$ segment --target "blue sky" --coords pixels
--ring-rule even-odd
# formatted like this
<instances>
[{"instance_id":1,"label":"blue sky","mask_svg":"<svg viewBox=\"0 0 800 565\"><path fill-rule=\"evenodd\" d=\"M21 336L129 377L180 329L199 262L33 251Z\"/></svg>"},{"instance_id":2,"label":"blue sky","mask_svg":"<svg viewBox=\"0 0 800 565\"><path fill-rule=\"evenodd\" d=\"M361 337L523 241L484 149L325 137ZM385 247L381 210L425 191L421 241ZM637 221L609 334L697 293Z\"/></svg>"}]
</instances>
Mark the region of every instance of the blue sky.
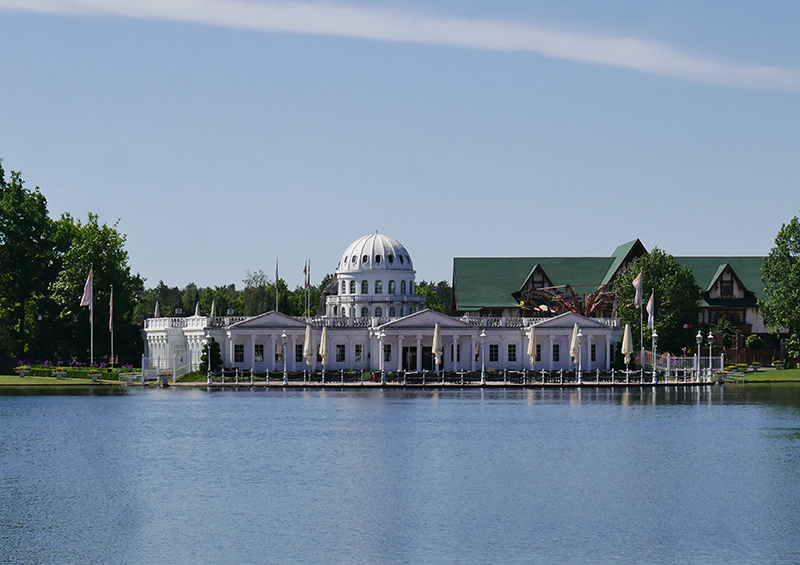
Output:
<instances>
[{"instance_id":1,"label":"blue sky","mask_svg":"<svg viewBox=\"0 0 800 565\"><path fill-rule=\"evenodd\" d=\"M617 245L636 238L676 255L760 255L768 253L780 225L798 214L800 167L800 3L792 1L549 1L399 0L392 2L291 2L204 0L0 0L0 55L4 79L0 94L0 153L6 169L21 170L28 186L41 186L54 216L66 211L84 219L89 210L127 234L132 267L152 286L162 279L169 285L241 283L246 271L262 269L272 277L276 259L290 287L301 283L304 260L311 259L314 282L333 269L351 241L378 230L403 242L414 260L419 280L451 279L453 256L608 256Z\"/></svg>"}]
</instances>

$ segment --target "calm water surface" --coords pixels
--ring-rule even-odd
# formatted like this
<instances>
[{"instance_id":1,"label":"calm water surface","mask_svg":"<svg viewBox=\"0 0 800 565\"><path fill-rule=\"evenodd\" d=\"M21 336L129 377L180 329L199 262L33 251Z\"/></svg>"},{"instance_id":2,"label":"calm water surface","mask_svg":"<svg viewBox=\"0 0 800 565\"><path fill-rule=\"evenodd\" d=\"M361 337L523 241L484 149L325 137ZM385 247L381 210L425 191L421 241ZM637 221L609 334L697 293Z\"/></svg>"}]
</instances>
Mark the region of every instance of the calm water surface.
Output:
<instances>
[{"instance_id":1,"label":"calm water surface","mask_svg":"<svg viewBox=\"0 0 800 565\"><path fill-rule=\"evenodd\" d=\"M0 563L51 564L177 564L222 563L339 564L632 563L800 563L800 385L727 385L721 387L491 390L248 390L217 392L170 389L100 395L88 390L66 394L16 395L0 390Z\"/></svg>"}]
</instances>

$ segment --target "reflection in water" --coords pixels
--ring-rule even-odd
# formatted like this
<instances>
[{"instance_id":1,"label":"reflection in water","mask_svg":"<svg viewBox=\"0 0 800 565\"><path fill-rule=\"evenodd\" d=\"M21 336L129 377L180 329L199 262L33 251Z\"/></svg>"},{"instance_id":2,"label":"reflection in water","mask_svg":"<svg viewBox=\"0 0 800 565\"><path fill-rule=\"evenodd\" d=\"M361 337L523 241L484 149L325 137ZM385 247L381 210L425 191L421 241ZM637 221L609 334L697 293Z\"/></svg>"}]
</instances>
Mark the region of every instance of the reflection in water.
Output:
<instances>
[{"instance_id":1,"label":"reflection in water","mask_svg":"<svg viewBox=\"0 0 800 565\"><path fill-rule=\"evenodd\" d=\"M353 389L133 390L120 394L70 391L68 396L0 396L0 563L144 563L445 563L792 562L800 550L796 534L800 519L800 389L797 385L631 387L436 389Z\"/></svg>"}]
</instances>

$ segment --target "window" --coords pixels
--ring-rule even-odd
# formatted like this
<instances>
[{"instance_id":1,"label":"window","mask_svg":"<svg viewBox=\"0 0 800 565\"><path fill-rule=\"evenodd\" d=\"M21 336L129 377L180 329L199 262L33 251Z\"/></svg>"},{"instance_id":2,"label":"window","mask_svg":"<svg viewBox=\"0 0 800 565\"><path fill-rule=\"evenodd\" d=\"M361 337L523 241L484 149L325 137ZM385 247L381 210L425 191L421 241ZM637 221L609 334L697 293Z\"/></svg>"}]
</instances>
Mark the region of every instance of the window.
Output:
<instances>
[{"instance_id":1,"label":"window","mask_svg":"<svg viewBox=\"0 0 800 565\"><path fill-rule=\"evenodd\" d=\"M476 344L475 348L474 361L476 362L480 361L480 345L478 345Z\"/></svg>"},{"instance_id":2,"label":"window","mask_svg":"<svg viewBox=\"0 0 800 565\"><path fill-rule=\"evenodd\" d=\"M339 363L344 363L345 361L345 345L343 344L337 344L336 347L336 362Z\"/></svg>"},{"instance_id":3,"label":"window","mask_svg":"<svg viewBox=\"0 0 800 565\"><path fill-rule=\"evenodd\" d=\"M553 343L552 354L552 359L555 363L560 361L560 344L557 343Z\"/></svg>"},{"instance_id":4,"label":"window","mask_svg":"<svg viewBox=\"0 0 800 565\"><path fill-rule=\"evenodd\" d=\"M458 344L455 348L455 355L456 359L455 360L456 362L460 362L460 360L461 344ZM450 358L451 362L453 362L453 358L454 350L453 346L451 343L450 350Z\"/></svg>"},{"instance_id":5,"label":"window","mask_svg":"<svg viewBox=\"0 0 800 565\"><path fill-rule=\"evenodd\" d=\"M413 295L415 291L415 286L414 281L411 281L409 284L409 294L411 294Z\"/></svg>"},{"instance_id":6,"label":"window","mask_svg":"<svg viewBox=\"0 0 800 565\"><path fill-rule=\"evenodd\" d=\"M296 363L300 363L304 362L303 351L303 344L295 344L295 361Z\"/></svg>"},{"instance_id":7,"label":"window","mask_svg":"<svg viewBox=\"0 0 800 565\"><path fill-rule=\"evenodd\" d=\"M275 362L283 362L282 344L280 343L276 343L275 346Z\"/></svg>"},{"instance_id":8,"label":"window","mask_svg":"<svg viewBox=\"0 0 800 565\"><path fill-rule=\"evenodd\" d=\"M375 310L375 316L377 317L381 317L383 316L383 312L381 307L377 307Z\"/></svg>"},{"instance_id":9,"label":"window","mask_svg":"<svg viewBox=\"0 0 800 565\"><path fill-rule=\"evenodd\" d=\"M383 347L383 359L384 363L389 362L391 362L392 358L391 351L391 344L384 344Z\"/></svg>"},{"instance_id":10,"label":"window","mask_svg":"<svg viewBox=\"0 0 800 565\"><path fill-rule=\"evenodd\" d=\"M361 310L361 317L364 318L368 317L369 315L368 308L366 307L362 307Z\"/></svg>"},{"instance_id":11,"label":"window","mask_svg":"<svg viewBox=\"0 0 800 565\"><path fill-rule=\"evenodd\" d=\"M400 289L401 294L406 294L406 281L404 280L402 281L401 282L401 291Z\"/></svg>"},{"instance_id":12,"label":"window","mask_svg":"<svg viewBox=\"0 0 800 565\"><path fill-rule=\"evenodd\" d=\"M355 344L355 362L358 363L363 362L364 358L363 349L363 344Z\"/></svg>"},{"instance_id":13,"label":"window","mask_svg":"<svg viewBox=\"0 0 800 565\"><path fill-rule=\"evenodd\" d=\"M369 259L368 255L364 254L362 258L362 263L367 263Z\"/></svg>"},{"instance_id":14,"label":"window","mask_svg":"<svg viewBox=\"0 0 800 565\"><path fill-rule=\"evenodd\" d=\"M337 314L337 306L334 305L332 311L333 316L335 317Z\"/></svg>"},{"instance_id":15,"label":"window","mask_svg":"<svg viewBox=\"0 0 800 565\"><path fill-rule=\"evenodd\" d=\"M535 361L537 362L541 362L541 344L536 344L535 355Z\"/></svg>"},{"instance_id":16,"label":"window","mask_svg":"<svg viewBox=\"0 0 800 565\"><path fill-rule=\"evenodd\" d=\"M350 290L350 294L355 294L356 292L356 282L353 280L351 280L349 284Z\"/></svg>"},{"instance_id":17,"label":"window","mask_svg":"<svg viewBox=\"0 0 800 565\"><path fill-rule=\"evenodd\" d=\"M590 358L592 362L596 362L596 344L591 344L590 351Z\"/></svg>"},{"instance_id":18,"label":"window","mask_svg":"<svg viewBox=\"0 0 800 565\"><path fill-rule=\"evenodd\" d=\"M342 280L341 283L341 293L343 294L347 294L347 285L346 281Z\"/></svg>"},{"instance_id":19,"label":"window","mask_svg":"<svg viewBox=\"0 0 800 565\"><path fill-rule=\"evenodd\" d=\"M369 288L368 281L364 280L362 280L361 285L361 294L368 294L369 292Z\"/></svg>"},{"instance_id":20,"label":"window","mask_svg":"<svg viewBox=\"0 0 800 565\"><path fill-rule=\"evenodd\" d=\"M390 307L389 310L389 316L392 317L396 317L396 312L394 307Z\"/></svg>"},{"instance_id":21,"label":"window","mask_svg":"<svg viewBox=\"0 0 800 565\"><path fill-rule=\"evenodd\" d=\"M393 263L394 257L392 254L388 254L387 257L388 260L390 264Z\"/></svg>"},{"instance_id":22,"label":"window","mask_svg":"<svg viewBox=\"0 0 800 565\"><path fill-rule=\"evenodd\" d=\"M493 363L497 363L499 360L499 344L489 344L489 362Z\"/></svg>"},{"instance_id":23,"label":"window","mask_svg":"<svg viewBox=\"0 0 800 565\"><path fill-rule=\"evenodd\" d=\"M508 362L516 362L517 360L517 348L516 344L508 344L507 351L508 349Z\"/></svg>"},{"instance_id":24,"label":"window","mask_svg":"<svg viewBox=\"0 0 800 565\"><path fill-rule=\"evenodd\" d=\"M402 306L400 309L399 316L402 317L403 317L403 310L404 310Z\"/></svg>"},{"instance_id":25,"label":"window","mask_svg":"<svg viewBox=\"0 0 800 565\"><path fill-rule=\"evenodd\" d=\"M255 344L255 362L259 362L259 363L264 361L264 345L262 344Z\"/></svg>"},{"instance_id":26,"label":"window","mask_svg":"<svg viewBox=\"0 0 800 565\"><path fill-rule=\"evenodd\" d=\"M609 349L609 360L612 364L615 360L615 344L610 344Z\"/></svg>"},{"instance_id":27,"label":"window","mask_svg":"<svg viewBox=\"0 0 800 565\"><path fill-rule=\"evenodd\" d=\"M721 281L721 298L733 298L733 281Z\"/></svg>"},{"instance_id":28,"label":"window","mask_svg":"<svg viewBox=\"0 0 800 565\"><path fill-rule=\"evenodd\" d=\"M401 264L403 264L404 260L402 255L399 255L398 257L400 261Z\"/></svg>"},{"instance_id":29,"label":"window","mask_svg":"<svg viewBox=\"0 0 800 565\"><path fill-rule=\"evenodd\" d=\"M379 255L375 255L375 261L376 263L380 263L381 261L381 255L377 254Z\"/></svg>"},{"instance_id":30,"label":"window","mask_svg":"<svg viewBox=\"0 0 800 565\"><path fill-rule=\"evenodd\" d=\"M234 363L244 363L244 344L234 344Z\"/></svg>"},{"instance_id":31,"label":"window","mask_svg":"<svg viewBox=\"0 0 800 565\"><path fill-rule=\"evenodd\" d=\"M388 286L388 293L391 294L395 294L396 292L396 283L394 280L390 280Z\"/></svg>"},{"instance_id":32,"label":"window","mask_svg":"<svg viewBox=\"0 0 800 565\"><path fill-rule=\"evenodd\" d=\"M376 280L374 286L375 290L375 294L381 294L383 293L382 282L381 280Z\"/></svg>"}]
</instances>

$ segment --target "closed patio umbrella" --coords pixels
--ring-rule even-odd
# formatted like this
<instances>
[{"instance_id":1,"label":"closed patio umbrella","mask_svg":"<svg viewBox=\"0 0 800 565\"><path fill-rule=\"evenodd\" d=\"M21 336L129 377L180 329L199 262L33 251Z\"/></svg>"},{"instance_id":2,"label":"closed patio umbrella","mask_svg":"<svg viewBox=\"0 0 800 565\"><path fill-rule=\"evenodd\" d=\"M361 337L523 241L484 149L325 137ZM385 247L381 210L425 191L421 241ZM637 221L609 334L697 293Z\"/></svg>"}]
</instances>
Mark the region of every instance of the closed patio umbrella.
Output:
<instances>
[{"instance_id":1,"label":"closed patio umbrella","mask_svg":"<svg viewBox=\"0 0 800 565\"><path fill-rule=\"evenodd\" d=\"M216 317L216 309L215 302L213 299L212 302L210 316L212 318Z\"/></svg>"},{"instance_id":2,"label":"closed patio umbrella","mask_svg":"<svg viewBox=\"0 0 800 565\"><path fill-rule=\"evenodd\" d=\"M323 325L321 336L318 352L322 360L323 367L325 367L327 363L328 353L327 327Z\"/></svg>"},{"instance_id":3,"label":"closed patio umbrella","mask_svg":"<svg viewBox=\"0 0 800 565\"><path fill-rule=\"evenodd\" d=\"M528 339L529 341L528 346L527 353L529 357L531 367L534 367L535 363L536 355L535 332L534 326L532 324L529 328L529 332Z\"/></svg>"},{"instance_id":4,"label":"closed patio umbrella","mask_svg":"<svg viewBox=\"0 0 800 565\"><path fill-rule=\"evenodd\" d=\"M437 369L441 366L442 362L442 347L441 342L440 327L438 322L435 324L432 347L435 358Z\"/></svg>"},{"instance_id":5,"label":"closed patio umbrella","mask_svg":"<svg viewBox=\"0 0 800 565\"><path fill-rule=\"evenodd\" d=\"M570 354L573 360L573 362L577 363L579 354L579 346L578 339L579 327L577 321L574 325L570 347Z\"/></svg>"},{"instance_id":6,"label":"closed patio umbrella","mask_svg":"<svg viewBox=\"0 0 800 565\"><path fill-rule=\"evenodd\" d=\"M309 323L306 328L304 344L303 351L303 356L307 365L311 366L313 362L313 356L312 331L311 326Z\"/></svg>"},{"instance_id":7,"label":"closed patio umbrella","mask_svg":"<svg viewBox=\"0 0 800 565\"><path fill-rule=\"evenodd\" d=\"M154 312L154 317L156 318L160 317L160 311L159 302L157 301L156 300Z\"/></svg>"},{"instance_id":8,"label":"closed patio umbrella","mask_svg":"<svg viewBox=\"0 0 800 565\"><path fill-rule=\"evenodd\" d=\"M626 324L624 331L621 354L625 355L625 360L626 368L630 361L630 357L633 352L632 336L630 324Z\"/></svg>"}]
</instances>

